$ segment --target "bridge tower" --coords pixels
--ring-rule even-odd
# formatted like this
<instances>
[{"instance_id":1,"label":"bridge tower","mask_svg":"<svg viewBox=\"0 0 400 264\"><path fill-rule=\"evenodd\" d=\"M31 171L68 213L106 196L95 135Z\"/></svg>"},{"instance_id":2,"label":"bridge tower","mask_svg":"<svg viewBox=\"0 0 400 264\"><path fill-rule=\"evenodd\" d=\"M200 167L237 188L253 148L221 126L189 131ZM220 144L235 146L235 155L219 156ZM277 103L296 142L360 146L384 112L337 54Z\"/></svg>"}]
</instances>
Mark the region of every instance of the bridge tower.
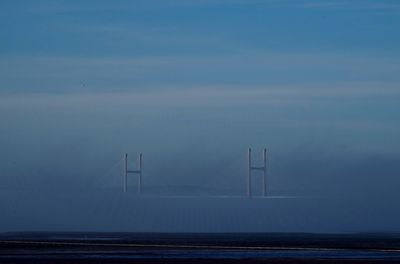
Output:
<instances>
[{"instance_id":1,"label":"bridge tower","mask_svg":"<svg viewBox=\"0 0 400 264\"><path fill-rule=\"evenodd\" d=\"M138 194L141 194L142 188L141 183L142 185L142 153L139 154L137 160L137 169L135 170L129 170L128 167L128 155L126 152L124 155L124 160L123 187L123 191L126 192L127 192L128 186L128 174L137 174L138 176Z\"/></svg>"},{"instance_id":2,"label":"bridge tower","mask_svg":"<svg viewBox=\"0 0 400 264\"><path fill-rule=\"evenodd\" d=\"M266 196L266 183L267 163L267 155L266 150L264 147L262 156L263 162L263 166L258 167L254 166L252 166L252 151L250 147L248 150L248 166L247 185L247 196L250 197L252 196L251 186L252 180L252 171L262 171L263 175L262 182L262 196Z\"/></svg>"}]
</instances>

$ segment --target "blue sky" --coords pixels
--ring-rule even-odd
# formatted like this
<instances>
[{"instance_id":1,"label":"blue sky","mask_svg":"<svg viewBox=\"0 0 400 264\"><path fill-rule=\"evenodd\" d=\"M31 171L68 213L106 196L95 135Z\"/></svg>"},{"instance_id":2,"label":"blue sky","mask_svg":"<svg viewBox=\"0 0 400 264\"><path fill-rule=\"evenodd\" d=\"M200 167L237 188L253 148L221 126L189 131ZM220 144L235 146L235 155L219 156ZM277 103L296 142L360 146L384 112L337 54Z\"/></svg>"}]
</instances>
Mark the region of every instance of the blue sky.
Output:
<instances>
[{"instance_id":1,"label":"blue sky","mask_svg":"<svg viewBox=\"0 0 400 264\"><path fill-rule=\"evenodd\" d=\"M84 113L90 111L102 113L97 100L111 107L106 116L113 116L113 104L124 108L124 113L137 112L136 106L120 98L134 98L142 103L140 120L163 119L166 113L179 126L197 115L211 127L227 120L247 127L250 132L262 124L276 125L277 140L288 141L278 135L292 126L307 135L313 125L328 135L345 129L354 131L353 148L366 148L372 151L398 153L398 144L386 141L398 132L400 64L400 4L396 1L349 1L343 0L315 1L311 0L291 1L226 0L170 1L144 1L2 1L0 15L0 90L3 107L15 114L4 114L7 119L26 108L49 104L57 110L58 105L50 102L62 100L67 112L79 105ZM351 141L337 134L334 141ZM254 141L260 145L269 140Z\"/></svg>"},{"instance_id":2,"label":"blue sky","mask_svg":"<svg viewBox=\"0 0 400 264\"><path fill-rule=\"evenodd\" d=\"M263 0L229 0L57 1L22 1L1 0L0 5L0 180L1 188L16 189L22 184L31 189L62 185L66 189L91 183L120 186L120 177L118 169L113 182L99 183L96 179L126 152L144 152L148 185L211 187L215 183L223 190L241 193L243 185L246 148L252 146L257 154L266 146L270 155L270 187L275 193L294 194L342 194L367 195L397 194L400 153L400 9L400 1L344 0Z\"/></svg>"},{"instance_id":3,"label":"blue sky","mask_svg":"<svg viewBox=\"0 0 400 264\"><path fill-rule=\"evenodd\" d=\"M139 122L148 122L155 125L167 115L174 127L192 126L187 134L198 135L195 126L202 125L205 141L215 133L224 133L219 124L226 122L239 127L233 131L248 131L250 139L257 145L271 144L268 139L260 139L250 131L259 130L274 138L273 142L292 142L276 148L289 148L293 142L307 142L320 138L320 145L342 143L352 149L382 153L398 153L399 146L395 138L400 128L398 120L400 69L400 5L399 1L315 0L286 1L232 0L113 1L1 1L0 6L0 86L2 118L21 121L15 123L16 128L25 121L23 114L36 113L40 118L49 109L66 114L80 109L82 122L91 122L83 116L89 113L98 115L99 120L135 113ZM295 129L300 133L283 137ZM12 125L7 131L3 133L12 135Z\"/></svg>"},{"instance_id":4,"label":"blue sky","mask_svg":"<svg viewBox=\"0 0 400 264\"><path fill-rule=\"evenodd\" d=\"M190 1L145 1L30 1L1 1L1 20L0 68L3 73L0 77L1 91L7 93L84 91L97 92L120 91L133 91L166 87L227 86L263 86L286 85L297 86L335 84L342 86L355 83L383 85L396 85L398 80L400 38L398 33L400 4L396 1L313 1L309 0L291 1Z\"/></svg>"}]
</instances>

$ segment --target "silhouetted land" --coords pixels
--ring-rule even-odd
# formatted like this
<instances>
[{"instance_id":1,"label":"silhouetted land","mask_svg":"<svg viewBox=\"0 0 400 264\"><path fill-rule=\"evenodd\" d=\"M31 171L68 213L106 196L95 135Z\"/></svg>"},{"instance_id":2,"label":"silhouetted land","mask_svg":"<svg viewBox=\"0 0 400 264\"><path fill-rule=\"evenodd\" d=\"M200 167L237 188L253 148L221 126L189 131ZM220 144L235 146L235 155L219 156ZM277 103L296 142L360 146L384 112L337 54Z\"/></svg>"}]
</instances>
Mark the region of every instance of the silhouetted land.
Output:
<instances>
[{"instance_id":1,"label":"silhouetted land","mask_svg":"<svg viewBox=\"0 0 400 264\"><path fill-rule=\"evenodd\" d=\"M40 232L36 233L5 233L0 235L0 263L164 263L301 263L374 263L400 263L400 234L315 234L293 233L230 233L212 234L200 233L184 234L162 233L61 233Z\"/></svg>"}]
</instances>

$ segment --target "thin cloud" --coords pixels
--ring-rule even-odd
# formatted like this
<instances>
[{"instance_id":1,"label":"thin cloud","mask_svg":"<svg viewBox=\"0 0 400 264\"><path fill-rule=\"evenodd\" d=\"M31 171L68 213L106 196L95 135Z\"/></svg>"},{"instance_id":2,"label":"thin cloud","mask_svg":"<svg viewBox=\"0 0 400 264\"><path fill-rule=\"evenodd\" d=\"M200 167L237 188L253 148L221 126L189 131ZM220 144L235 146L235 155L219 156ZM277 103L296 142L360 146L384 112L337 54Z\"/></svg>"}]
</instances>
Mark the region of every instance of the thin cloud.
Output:
<instances>
[{"instance_id":1,"label":"thin cloud","mask_svg":"<svg viewBox=\"0 0 400 264\"><path fill-rule=\"evenodd\" d=\"M43 1L25 4L25 8L18 11L37 14L58 13L75 13L80 12L107 11L111 10L115 11L159 9L173 9L179 7L216 6L227 6L244 5L249 6L253 5L258 6L285 8L328 9L341 9L364 10L400 10L400 4L394 1L367 1L333 0L318 1L316 0L301 0L297 1L287 0L174 0L170 1L150 0L144 1L120 1L111 3L105 2L106 3L96 2L95 4L90 2L72 1L65 2Z\"/></svg>"},{"instance_id":2,"label":"thin cloud","mask_svg":"<svg viewBox=\"0 0 400 264\"><path fill-rule=\"evenodd\" d=\"M84 108L127 105L143 106L154 105L154 108L170 108L206 106L210 107L255 105L286 106L294 107L307 105L311 102L322 102L327 99L364 98L391 98L400 96L400 91L396 85L384 87L387 89L382 90L382 84L360 83L356 84L324 85L288 86L204 86L166 87L149 89L133 92L86 92L52 93L9 94L0 97L0 108L4 109L37 107L42 108L53 107L57 108L72 107Z\"/></svg>"},{"instance_id":3,"label":"thin cloud","mask_svg":"<svg viewBox=\"0 0 400 264\"><path fill-rule=\"evenodd\" d=\"M341 9L362 10L400 10L400 4L395 2L375 1L307 1L301 5L306 8L317 9Z\"/></svg>"},{"instance_id":4,"label":"thin cloud","mask_svg":"<svg viewBox=\"0 0 400 264\"><path fill-rule=\"evenodd\" d=\"M150 89L189 87L201 86L254 87L273 86L274 82L279 82L278 86L300 87L315 86L322 84L331 83L335 87L348 87L353 85L371 87L379 87L381 94L393 92L391 87L398 85L398 76L400 65L397 57L355 54L349 55L334 53L293 53L240 53L231 55L209 56L143 56L121 57L105 57L99 58L56 56L5 56L0 62L0 68L3 73L0 77L0 83L3 93L23 91L28 93L33 92L46 92L61 93L77 91L104 92L123 91L134 91ZM322 91L326 94L326 89L312 89L317 94ZM321 72L325 74L322 79L318 77ZM386 76L386 80L382 82L382 76ZM85 88L80 84L85 82ZM341 89L335 89L335 94Z\"/></svg>"}]
</instances>

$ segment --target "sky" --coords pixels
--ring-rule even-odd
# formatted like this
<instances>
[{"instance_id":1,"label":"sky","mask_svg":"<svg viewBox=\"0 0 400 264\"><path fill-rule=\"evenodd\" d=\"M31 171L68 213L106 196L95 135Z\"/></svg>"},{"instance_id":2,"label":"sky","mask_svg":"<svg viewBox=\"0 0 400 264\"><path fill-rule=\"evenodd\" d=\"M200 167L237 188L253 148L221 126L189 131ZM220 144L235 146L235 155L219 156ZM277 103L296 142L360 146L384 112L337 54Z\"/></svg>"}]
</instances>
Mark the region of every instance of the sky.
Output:
<instances>
[{"instance_id":1,"label":"sky","mask_svg":"<svg viewBox=\"0 0 400 264\"><path fill-rule=\"evenodd\" d=\"M21 1L1 0L0 6L0 190L4 198L0 207L10 214L1 230L46 229L40 218L35 222L29 221L36 193L70 204L82 216L78 201L56 198L58 193L88 192L103 197L99 192L121 192L121 156L128 151L131 165L139 152L144 154L145 188L148 194L176 194L205 195L216 194L243 195L245 190L246 152L248 147L253 147L255 163L260 162L263 147L268 149L268 189L271 194L331 200L325 204L336 208L321 210L315 200L296 202L292 205L325 220L318 232L354 231L364 218L373 219L366 222L363 231L400 231L400 208L395 202L400 184L400 117L400 1L344 0L175 0L117 1L61 0ZM277 218L272 225L240 219L225 231L246 230L243 223L253 223L256 230L313 231L314 222L303 218L282 227ZM218 231L222 220L228 218L232 212L214 214L213 221L199 229L194 220L181 230ZM335 211L338 216L351 215L365 201L382 209L371 212L365 208L350 221L333 224ZM72 228L65 219L47 228L68 230L88 227L79 221ZM97 227L102 230L116 230L108 218ZM48 209L48 199L37 198L37 205ZM253 184L256 193L260 193L257 175ZM208 200L195 202L208 215L204 205ZM246 204L241 204L242 210L249 212ZM265 206L258 201L254 208ZM172 230L164 225L159 230ZM60 219L67 214L59 211ZM347 202L335 200L339 196ZM144 230L153 230L148 226L143 226ZM125 215L123 206L119 215ZM151 216L142 216L140 222ZM292 214L285 212L287 220Z\"/></svg>"}]
</instances>

